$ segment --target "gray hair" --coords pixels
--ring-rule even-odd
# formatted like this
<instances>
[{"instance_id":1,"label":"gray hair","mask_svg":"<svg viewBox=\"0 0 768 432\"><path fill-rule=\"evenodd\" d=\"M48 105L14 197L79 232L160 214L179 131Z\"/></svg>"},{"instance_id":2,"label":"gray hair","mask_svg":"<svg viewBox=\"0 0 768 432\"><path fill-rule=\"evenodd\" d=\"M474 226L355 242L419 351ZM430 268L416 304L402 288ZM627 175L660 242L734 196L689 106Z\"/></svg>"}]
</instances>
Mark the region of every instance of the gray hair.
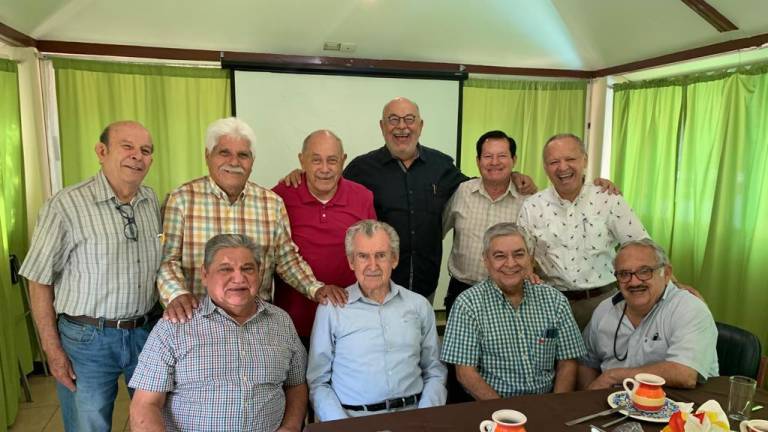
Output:
<instances>
[{"instance_id":1,"label":"gray hair","mask_svg":"<svg viewBox=\"0 0 768 432\"><path fill-rule=\"evenodd\" d=\"M554 141L569 138L574 140L578 143L581 153L585 156L587 156L587 151L583 140L579 137L571 133L561 133L554 135L547 140L543 148L542 153L542 160L546 161L546 152L549 144Z\"/></svg>"},{"instance_id":2,"label":"gray hair","mask_svg":"<svg viewBox=\"0 0 768 432\"><path fill-rule=\"evenodd\" d=\"M644 239L628 241L620 245L614 258L613 263L615 268L617 259L620 252L625 249L632 246L649 248L654 251L656 258L656 265L665 267L671 263L664 249L650 238L644 238Z\"/></svg>"},{"instance_id":3,"label":"gray hair","mask_svg":"<svg viewBox=\"0 0 768 432\"><path fill-rule=\"evenodd\" d=\"M248 236L240 234L218 234L209 239L205 245L203 268L208 269L212 263L217 253L223 249L238 248L243 248L249 250L252 254L254 260L259 267L261 263L260 252L260 248Z\"/></svg>"},{"instance_id":4,"label":"gray hair","mask_svg":"<svg viewBox=\"0 0 768 432\"><path fill-rule=\"evenodd\" d=\"M342 141L336 134L329 130L325 129L320 129L310 133L303 141L302 148L302 154L306 152L308 146L311 139L315 137L316 135L325 134L331 137L336 140L339 146L341 154L344 154L344 151Z\"/></svg>"},{"instance_id":5,"label":"gray hair","mask_svg":"<svg viewBox=\"0 0 768 432\"><path fill-rule=\"evenodd\" d=\"M534 247L532 239L528 232L522 227L515 223L507 222L502 222L492 226L486 230L483 236L483 255L487 254L490 248L491 243L495 238L513 235L517 235L523 239L527 251L529 255L532 255Z\"/></svg>"},{"instance_id":6,"label":"gray hair","mask_svg":"<svg viewBox=\"0 0 768 432\"><path fill-rule=\"evenodd\" d=\"M347 257L352 257L354 252L353 247L353 240L357 234L361 233L371 238L375 233L375 232L380 230L385 232L389 238L390 248L393 257L399 257L399 247L400 243L398 234L396 232L389 224L375 220L370 219L366 220L362 220L352 225L346 232L344 244Z\"/></svg>"},{"instance_id":7,"label":"gray hair","mask_svg":"<svg viewBox=\"0 0 768 432\"><path fill-rule=\"evenodd\" d=\"M253 154L253 151L256 139L253 129L244 121L235 117L229 117L217 120L210 124L206 132L205 144L208 151L211 152L218 143L219 139L224 136L231 136L247 140L249 143L249 148Z\"/></svg>"}]
</instances>

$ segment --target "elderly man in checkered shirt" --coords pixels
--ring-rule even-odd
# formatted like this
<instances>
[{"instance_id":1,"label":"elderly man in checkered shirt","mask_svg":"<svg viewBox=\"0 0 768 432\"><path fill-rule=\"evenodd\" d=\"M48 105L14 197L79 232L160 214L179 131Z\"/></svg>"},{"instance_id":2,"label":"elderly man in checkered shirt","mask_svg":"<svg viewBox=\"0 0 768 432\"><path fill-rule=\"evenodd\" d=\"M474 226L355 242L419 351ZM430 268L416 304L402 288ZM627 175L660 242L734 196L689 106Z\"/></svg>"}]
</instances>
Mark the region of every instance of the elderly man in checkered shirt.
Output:
<instances>
[{"instance_id":1,"label":"elderly man in checkered shirt","mask_svg":"<svg viewBox=\"0 0 768 432\"><path fill-rule=\"evenodd\" d=\"M458 380L475 399L482 400L525 394L574 391L579 359L587 352L567 300L563 294L551 286L533 284L525 280L532 268L531 242L526 232L513 223L499 223L486 230L483 239L483 258L490 278L461 293L456 300L448 320L441 357L443 361L455 365Z\"/></svg>"},{"instance_id":2,"label":"elderly man in checkered shirt","mask_svg":"<svg viewBox=\"0 0 768 432\"><path fill-rule=\"evenodd\" d=\"M257 245L245 235L221 234L210 239L205 246L201 279L208 292L188 322L176 324L163 320L154 328L140 356L138 365L129 386L136 389L130 411L131 431L229 431L284 432L301 430L307 406L308 392L305 380L306 354L290 319L284 311L259 299L260 269Z\"/></svg>"}]
</instances>

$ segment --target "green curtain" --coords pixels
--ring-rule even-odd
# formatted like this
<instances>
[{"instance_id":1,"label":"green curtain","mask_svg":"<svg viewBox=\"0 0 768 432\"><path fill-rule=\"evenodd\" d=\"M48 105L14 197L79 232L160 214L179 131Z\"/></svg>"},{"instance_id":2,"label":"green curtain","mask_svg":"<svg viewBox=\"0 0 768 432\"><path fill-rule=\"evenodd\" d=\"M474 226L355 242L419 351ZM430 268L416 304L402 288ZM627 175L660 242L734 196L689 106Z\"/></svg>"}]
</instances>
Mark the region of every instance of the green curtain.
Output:
<instances>
[{"instance_id":1,"label":"green curtain","mask_svg":"<svg viewBox=\"0 0 768 432\"><path fill-rule=\"evenodd\" d=\"M204 136L206 127L214 120L231 115L229 72L221 69L113 63L56 58L52 60L56 75L63 183L66 187L93 175L100 169L94 151L100 133L107 124L119 120L138 120L151 132L155 148L154 161L144 183L153 188L161 201L168 192L184 182L207 173L204 158Z\"/></svg>"},{"instance_id":2,"label":"green curtain","mask_svg":"<svg viewBox=\"0 0 768 432\"><path fill-rule=\"evenodd\" d=\"M470 177L479 175L476 163L476 155L475 144L480 135L490 130L498 129L502 130L515 139L518 145L516 170L531 176L540 188L547 187L548 181L542 162L541 153L546 140L553 135L559 133L572 133L583 138L587 81L513 81L470 79L464 84L463 95L463 116L461 144L461 170Z\"/></svg>"},{"instance_id":3,"label":"green curtain","mask_svg":"<svg viewBox=\"0 0 768 432\"><path fill-rule=\"evenodd\" d=\"M16 418L20 393L20 366L25 374L31 372L33 356L32 347L28 325L29 321L20 284L12 282L9 266L9 255L16 254L21 262L27 250L27 233L23 162L17 67L14 62L0 59L0 152L0 214L0 431L4 431Z\"/></svg>"},{"instance_id":4,"label":"green curtain","mask_svg":"<svg viewBox=\"0 0 768 432\"><path fill-rule=\"evenodd\" d=\"M622 186L623 193L629 201L651 235L664 247L668 250L670 245L674 208L676 168L680 113L682 105L682 86L661 87L653 85L630 90L617 89L614 93L611 177L614 182ZM648 151L652 145L654 151Z\"/></svg>"},{"instance_id":5,"label":"green curtain","mask_svg":"<svg viewBox=\"0 0 768 432\"><path fill-rule=\"evenodd\" d=\"M717 320L730 323L751 331L762 340L764 351L768 352L768 321L764 318L768 300L764 268L768 255L768 157L768 64L728 73L698 77L687 77L667 83L665 97L674 92L679 95L680 104L656 105L657 113L646 114L646 121L632 130L616 120L620 115L614 114L614 146L630 149L613 154L613 167L631 167L617 182L624 191L640 191L648 183L668 190L670 175L675 177L673 191L669 197L643 192L626 196L634 208L658 209L658 201L673 201L672 231L667 235L665 228L652 233L660 243L667 243L676 277L700 289ZM648 90L631 84L617 87L617 95L627 92L631 95L614 98L614 113L645 109L635 96ZM636 170L633 164L620 159L642 154L648 157L658 152L668 155L677 154L677 168L672 173L666 172L672 163L646 164ZM642 131L677 125L681 126L677 139L668 141L675 133L654 131L656 141L643 141ZM651 120L663 117L666 121L654 127Z\"/></svg>"}]
</instances>

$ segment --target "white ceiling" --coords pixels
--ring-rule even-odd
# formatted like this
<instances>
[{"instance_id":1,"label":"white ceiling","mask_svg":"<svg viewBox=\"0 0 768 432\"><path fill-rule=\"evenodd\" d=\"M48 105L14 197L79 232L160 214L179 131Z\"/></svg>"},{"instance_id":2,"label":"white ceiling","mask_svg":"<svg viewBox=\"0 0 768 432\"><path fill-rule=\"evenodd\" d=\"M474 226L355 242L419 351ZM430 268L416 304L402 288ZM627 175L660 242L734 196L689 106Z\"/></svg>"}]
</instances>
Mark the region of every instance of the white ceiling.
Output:
<instances>
[{"instance_id":1,"label":"white ceiling","mask_svg":"<svg viewBox=\"0 0 768 432\"><path fill-rule=\"evenodd\" d=\"M720 33L678 0L127 0L0 0L0 21L37 39L248 52L442 62L517 67L594 70L720 42L768 33L768 0L707 0L739 27L737 31ZM355 43L358 49L352 54L321 50L325 41Z\"/></svg>"}]
</instances>

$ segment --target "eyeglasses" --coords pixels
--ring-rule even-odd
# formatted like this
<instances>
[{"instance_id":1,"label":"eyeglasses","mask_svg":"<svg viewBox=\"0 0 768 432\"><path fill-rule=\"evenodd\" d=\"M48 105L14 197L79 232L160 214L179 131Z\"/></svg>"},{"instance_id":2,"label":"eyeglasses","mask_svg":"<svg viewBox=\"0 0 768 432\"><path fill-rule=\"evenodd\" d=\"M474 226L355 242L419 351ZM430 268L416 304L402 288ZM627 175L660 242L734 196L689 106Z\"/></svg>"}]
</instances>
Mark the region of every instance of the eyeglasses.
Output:
<instances>
[{"instance_id":1,"label":"eyeglasses","mask_svg":"<svg viewBox=\"0 0 768 432\"><path fill-rule=\"evenodd\" d=\"M663 267L663 265L658 265L654 267L642 267L634 272L630 271L617 271L613 274L620 283L628 283L634 275L641 281L646 281L652 278L653 272Z\"/></svg>"},{"instance_id":2,"label":"eyeglasses","mask_svg":"<svg viewBox=\"0 0 768 432\"><path fill-rule=\"evenodd\" d=\"M398 126L401 120L405 122L406 125L413 125L417 119L417 115L410 114L401 117L393 114L387 117L387 123L392 126Z\"/></svg>"},{"instance_id":3,"label":"eyeglasses","mask_svg":"<svg viewBox=\"0 0 768 432\"><path fill-rule=\"evenodd\" d=\"M133 207L129 204L121 204L116 206L116 208L124 220L125 221L124 230L124 236L129 240L138 241L138 229L134 215Z\"/></svg>"}]
</instances>

